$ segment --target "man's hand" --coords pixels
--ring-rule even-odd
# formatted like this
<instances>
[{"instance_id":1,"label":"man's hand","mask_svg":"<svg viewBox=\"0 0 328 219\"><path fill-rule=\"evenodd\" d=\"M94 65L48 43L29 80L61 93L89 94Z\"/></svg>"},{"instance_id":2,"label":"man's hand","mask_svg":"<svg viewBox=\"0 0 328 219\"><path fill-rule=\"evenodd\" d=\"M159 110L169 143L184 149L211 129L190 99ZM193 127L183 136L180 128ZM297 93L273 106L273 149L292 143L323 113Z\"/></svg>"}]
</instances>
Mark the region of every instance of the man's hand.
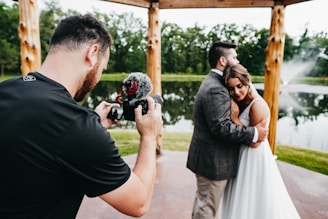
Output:
<instances>
[{"instance_id":1,"label":"man's hand","mask_svg":"<svg viewBox=\"0 0 328 219\"><path fill-rule=\"evenodd\" d=\"M118 120L114 120L114 121L108 118L107 117L108 114L113 106L118 106L119 108L119 104L114 103L112 104L105 101L103 101L95 108L95 112L99 115L101 120L101 124L106 128L108 128L114 124L117 124L118 122Z\"/></svg>"},{"instance_id":2,"label":"man's hand","mask_svg":"<svg viewBox=\"0 0 328 219\"><path fill-rule=\"evenodd\" d=\"M142 107L140 104L135 110L135 120L137 128L138 131L141 136L148 136L150 135L155 137L159 135L161 133L161 129L163 124L162 116L161 105L157 103L155 103L154 99L150 97L147 97L148 106L148 110L147 114L143 115L142 114Z\"/></svg>"}]
</instances>

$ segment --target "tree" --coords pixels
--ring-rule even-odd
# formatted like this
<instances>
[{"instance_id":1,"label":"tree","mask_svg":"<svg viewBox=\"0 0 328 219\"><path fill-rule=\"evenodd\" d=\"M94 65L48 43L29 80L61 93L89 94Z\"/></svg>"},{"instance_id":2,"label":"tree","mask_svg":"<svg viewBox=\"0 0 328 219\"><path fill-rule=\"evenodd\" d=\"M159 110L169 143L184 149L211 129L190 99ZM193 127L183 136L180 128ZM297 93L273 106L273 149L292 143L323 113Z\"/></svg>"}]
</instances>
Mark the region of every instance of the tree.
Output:
<instances>
[{"instance_id":1,"label":"tree","mask_svg":"<svg viewBox=\"0 0 328 219\"><path fill-rule=\"evenodd\" d=\"M268 29L256 30L253 26L249 25L245 25L239 32L238 53L238 58L241 63L246 66L249 72L253 75L264 75L264 71L265 55L264 51L267 46L269 33Z\"/></svg>"},{"instance_id":2,"label":"tree","mask_svg":"<svg viewBox=\"0 0 328 219\"><path fill-rule=\"evenodd\" d=\"M42 60L44 60L48 52L49 48L49 41L51 37L53 31L56 26L61 19L66 15L58 5L59 4L57 0L53 0L45 2L46 9L42 10L40 14L39 24L40 26L40 36L41 50L41 54Z\"/></svg>"},{"instance_id":3,"label":"tree","mask_svg":"<svg viewBox=\"0 0 328 219\"><path fill-rule=\"evenodd\" d=\"M207 40L206 34L204 33L205 27L200 27L196 25L197 26L195 26L191 28L187 28L182 37L184 41L184 49L186 56L185 71L183 72L192 73L203 74L208 72L207 51L209 42ZM191 69L191 72L188 72L187 69Z\"/></svg>"},{"instance_id":4,"label":"tree","mask_svg":"<svg viewBox=\"0 0 328 219\"><path fill-rule=\"evenodd\" d=\"M289 37L289 36L287 33L285 39L284 56L284 61L289 61L293 59L297 51L297 48L295 44L294 45L294 41L293 38Z\"/></svg>"},{"instance_id":5,"label":"tree","mask_svg":"<svg viewBox=\"0 0 328 219\"><path fill-rule=\"evenodd\" d=\"M322 32L317 34L313 37L313 39L316 49L315 57L316 63L313 69L310 74L311 76L322 77L327 77L328 75L328 33Z\"/></svg>"},{"instance_id":6,"label":"tree","mask_svg":"<svg viewBox=\"0 0 328 219\"><path fill-rule=\"evenodd\" d=\"M114 40L114 44L111 51L111 56L108 70L114 72L146 72L146 27L142 20L134 17L133 13L124 13L119 15L114 12L108 14L103 14L95 12L96 16L100 19L104 21Z\"/></svg>"},{"instance_id":7,"label":"tree","mask_svg":"<svg viewBox=\"0 0 328 219\"><path fill-rule=\"evenodd\" d=\"M186 57L184 47L185 43L182 37L183 31L178 25L164 22L162 25L161 30L161 42L162 46L161 47L162 49L161 54L162 58L161 62L162 66L162 72L164 73L168 72L170 73L185 72L185 68L184 68L186 61Z\"/></svg>"},{"instance_id":8,"label":"tree","mask_svg":"<svg viewBox=\"0 0 328 219\"><path fill-rule=\"evenodd\" d=\"M0 56L1 76L6 72L4 71L16 72L20 72L20 49L18 37L18 31L17 31L19 20L19 9L17 3L12 4L12 7L0 2L0 12L1 16L0 25L3 28L0 28Z\"/></svg>"}]
</instances>

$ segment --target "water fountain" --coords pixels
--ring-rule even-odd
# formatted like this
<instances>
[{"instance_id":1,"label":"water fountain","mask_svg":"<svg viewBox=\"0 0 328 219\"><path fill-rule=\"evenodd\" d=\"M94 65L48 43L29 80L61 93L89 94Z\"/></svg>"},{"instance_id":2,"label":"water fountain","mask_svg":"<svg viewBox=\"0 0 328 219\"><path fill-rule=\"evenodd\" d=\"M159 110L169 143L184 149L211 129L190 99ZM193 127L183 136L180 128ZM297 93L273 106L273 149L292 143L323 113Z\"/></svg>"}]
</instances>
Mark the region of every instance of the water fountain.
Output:
<instances>
[{"instance_id":1,"label":"water fountain","mask_svg":"<svg viewBox=\"0 0 328 219\"><path fill-rule=\"evenodd\" d=\"M295 78L300 76L304 76L314 67L316 60L304 61L297 59L293 59L289 61L283 63L282 67L281 80L281 84L283 85L287 85L289 84L291 80L295 79ZM282 86L283 90L285 86ZM288 88L288 86L285 87Z\"/></svg>"},{"instance_id":2,"label":"water fountain","mask_svg":"<svg viewBox=\"0 0 328 219\"><path fill-rule=\"evenodd\" d=\"M328 127L328 114L323 112L318 115L317 118L312 120L304 119L306 117L297 117L297 119L293 118L293 112L298 111L303 112L305 110L298 100L298 99L291 95L295 93L310 93L317 96L314 99L314 106L318 106L328 93L328 86L299 84L291 83L290 82L297 77L304 76L314 67L316 60L304 61L292 61L284 63L282 67L280 94L279 99L279 108L287 110L287 115L278 120L277 129L277 144L289 145L320 150L321 151L328 151L328 137L324 132ZM319 54L315 57L318 59L320 58L328 60L328 55L324 54L325 49L321 49Z\"/></svg>"}]
</instances>

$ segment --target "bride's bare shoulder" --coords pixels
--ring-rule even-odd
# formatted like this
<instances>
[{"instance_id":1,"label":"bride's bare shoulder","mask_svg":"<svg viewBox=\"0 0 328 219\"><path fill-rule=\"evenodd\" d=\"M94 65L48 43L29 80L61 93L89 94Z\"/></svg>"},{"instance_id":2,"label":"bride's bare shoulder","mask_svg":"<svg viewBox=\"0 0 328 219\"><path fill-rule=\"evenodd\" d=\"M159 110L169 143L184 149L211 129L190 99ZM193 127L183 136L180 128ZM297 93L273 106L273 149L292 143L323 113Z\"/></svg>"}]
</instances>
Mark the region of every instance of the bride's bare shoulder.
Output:
<instances>
[{"instance_id":1,"label":"bride's bare shoulder","mask_svg":"<svg viewBox=\"0 0 328 219\"><path fill-rule=\"evenodd\" d=\"M249 112L251 123L254 124L258 124L256 123L260 121L269 117L270 113L270 111L268 105L265 100L261 97L260 98L255 100L250 109L250 114Z\"/></svg>"}]
</instances>

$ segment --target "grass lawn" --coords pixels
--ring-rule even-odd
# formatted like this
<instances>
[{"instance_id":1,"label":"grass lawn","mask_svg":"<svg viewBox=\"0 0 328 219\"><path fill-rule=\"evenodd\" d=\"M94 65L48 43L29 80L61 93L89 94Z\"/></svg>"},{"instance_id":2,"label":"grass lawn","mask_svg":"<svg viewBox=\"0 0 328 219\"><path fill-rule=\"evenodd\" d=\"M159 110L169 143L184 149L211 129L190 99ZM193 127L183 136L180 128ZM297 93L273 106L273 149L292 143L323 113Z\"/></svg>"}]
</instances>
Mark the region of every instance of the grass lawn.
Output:
<instances>
[{"instance_id":1,"label":"grass lawn","mask_svg":"<svg viewBox=\"0 0 328 219\"><path fill-rule=\"evenodd\" d=\"M302 148L278 145L276 148L276 154L279 160L298 166L323 174L328 175L328 153L321 152ZM137 130L121 130L111 129L110 131L111 135L115 141L121 155L124 156L132 154L137 153L138 149L139 141L139 136ZM191 137L191 133L186 133L166 132L162 132L162 150L181 151L188 151L188 149Z\"/></svg>"}]
</instances>

